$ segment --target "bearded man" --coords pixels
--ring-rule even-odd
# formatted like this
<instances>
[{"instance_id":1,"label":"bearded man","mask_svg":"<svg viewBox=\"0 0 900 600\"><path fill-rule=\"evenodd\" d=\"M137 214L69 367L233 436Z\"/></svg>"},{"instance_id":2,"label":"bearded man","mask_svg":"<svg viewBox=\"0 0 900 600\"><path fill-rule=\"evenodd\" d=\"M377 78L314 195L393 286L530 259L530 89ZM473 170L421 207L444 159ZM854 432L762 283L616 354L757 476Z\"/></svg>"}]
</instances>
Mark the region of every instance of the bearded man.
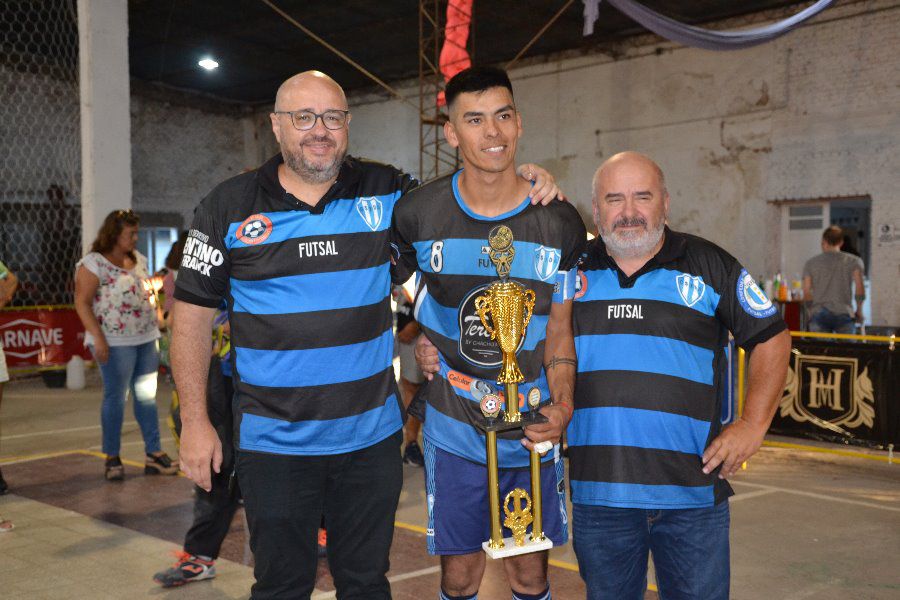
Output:
<instances>
[{"instance_id":1,"label":"bearded man","mask_svg":"<svg viewBox=\"0 0 900 600\"><path fill-rule=\"evenodd\" d=\"M593 215L599 236L589 244L579 268L573 315L578 362L573 417L568 428L574 547L590 600L642 600L647 586L648 554L652 554L660 597L689 600L726 600L729 596L729 496L733 494L726 480L759 448L773 416L785 380L791 341L779 313L740 263L723 249L699 237L674 231L666 226L670 200L661 168L645 155L625 151L610 158L597 170L593 182ZM735 422L723 428L720 420L729 332L750 355L748 392L743 412Z\"/></svg>"},{"instance_id":2,"label":"bearded man","mask_svg":"<svg viewBox=\"0 0 900 600\"><path fill-rule=\"evenodd\" d=\"M327 530L327 555L339 599L382 600L391 598L387 573L395 513L402 484L401 442L402 412L393 369L389 228L394 206L418 182L393 167L347 156L351 115L343 89L323 72L309 71L291 77L279 87L270 121L281 151L256 170L235 177L217 186L198 206L185 248L176 287L171 357L182 413L181 464L186 475L208 492L222 464L222 445L207 415L206 390L211 324L217 307L226 300L230 321L235 395L233 400L236 474L244 500L255 561L253 599L308 599L315 586L317 567L317 533L323 514ZM535 166L522 165L518 172L540 174L530 195L550 201L559 191Z\"/></svg>"}]
</instances>

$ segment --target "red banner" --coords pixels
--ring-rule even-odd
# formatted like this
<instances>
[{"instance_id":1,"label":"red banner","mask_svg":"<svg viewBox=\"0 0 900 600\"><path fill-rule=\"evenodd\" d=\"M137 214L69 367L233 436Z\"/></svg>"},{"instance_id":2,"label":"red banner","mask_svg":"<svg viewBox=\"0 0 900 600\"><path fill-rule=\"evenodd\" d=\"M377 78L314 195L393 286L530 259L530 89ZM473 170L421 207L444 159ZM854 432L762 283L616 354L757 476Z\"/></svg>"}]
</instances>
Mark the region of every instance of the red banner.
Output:
<instances>
[{"instance_id":1,"label":"red banner","mask_svg":"<svg viewBox=\"0 0 900 600\"><path fill-rule=\"evenodd\" d=\"M73 355L79 355L87 360L92 358L89 352L84 346L84 329L74 309L62 307L0 311L0 343L4 350L8 367L12 369L27 367L40 367L65 365Z\"/></svg>"}]
</instances>

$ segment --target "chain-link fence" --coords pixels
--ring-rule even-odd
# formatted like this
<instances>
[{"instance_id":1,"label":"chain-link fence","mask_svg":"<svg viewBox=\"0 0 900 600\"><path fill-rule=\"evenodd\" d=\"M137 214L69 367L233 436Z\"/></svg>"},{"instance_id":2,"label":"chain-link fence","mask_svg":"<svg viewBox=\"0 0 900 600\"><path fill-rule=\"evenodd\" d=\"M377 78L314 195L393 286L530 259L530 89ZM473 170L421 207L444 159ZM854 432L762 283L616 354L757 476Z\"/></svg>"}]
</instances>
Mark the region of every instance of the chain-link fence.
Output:
<instances>
[{"instance_id":1,"label":"chain-link fence","mask_svg":"<svg viewBox=\"0 0 900 600\"><path fill-rule=\"evenodd\" d=\"M4 0L0 5L0 259L20 278L20 287L12 306L67 304L72 303L74 266L80 255L80 146L78 72L78 38L76 0Z\"/></svg>"}]
</instances>

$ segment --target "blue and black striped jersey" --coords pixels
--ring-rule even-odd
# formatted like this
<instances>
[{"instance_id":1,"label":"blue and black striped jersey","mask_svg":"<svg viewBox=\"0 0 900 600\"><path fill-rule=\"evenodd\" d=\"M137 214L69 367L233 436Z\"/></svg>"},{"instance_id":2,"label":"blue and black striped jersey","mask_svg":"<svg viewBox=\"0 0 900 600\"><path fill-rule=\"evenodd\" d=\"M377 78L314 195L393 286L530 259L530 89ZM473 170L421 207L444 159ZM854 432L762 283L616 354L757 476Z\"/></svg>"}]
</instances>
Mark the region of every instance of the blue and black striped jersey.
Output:
<instances>
[{"instance_id":1,"label":"blue and black striped jersey","mask_svg":"<svg viewBox=\"0 0 900 600\"><path fill-rule=\"evenodd\" d=\"M739 262L712 242L666 229L663 247L642 269L628 277L616 266L599 238L590 242L580 264L573 313L578 364L574 416L567 430L572 496L574 503L629 508L684 508L712 506L731 495L731 487L715 473L702 473L702 454L709 443L720 431L721 402L725 392L726 357L724 352L730 330L739 346L752 347L786 329L780 315Z\"/></svg>"},{"instance_id":2,"label":"blue and black striped jersey","mask_svg":"<svg viewBox=\"0 0 900 600\"><path fill-rule=\"evenodd\" d=\"M334 185L315 207L307 205L286 192L278 182L277 169L282 160L280 154L255 171L239 175L216 187L198 206L186 245L174 297L189 303L213 307L226 297L229 312L234 373L237 442L241 450L302 455L343 453L370 446L396 432L403 424L392 364L393 340L391 328L389 227L395 202L417 182L392 167L347 157Z\"/></svg>"},{"instance_id":3,"label":"blue and black striped jersey","mask_svg":"<svg viewBox=\"0 0 900 600\"><path fill-rule=\"evenodd\" d=\"M503 392L496 382L502 358L498 344L490 339L474 309L474 299L499 277L489 256L488 233L501 223L511 228L516 252L509 277L537 293L533 315L517 357L526 382L519 384L519 405L524 407L524 397L533 387L540 390L542 399L549 402L549 391L542 365L547 323L552 302L571 299L574 289L574 268L586 239L584 224L574 206L556 201L547 206L532 206L527 197L515 209L491 219L474 213L463 201L456 187L459 173L430 183L412 192L395 210L391 238L399 250L398 279L406 277L410 271L418 271L414 317L439 351L440 371L421 393L427 402L424 433L437 447L472 461L485 463L484 437L474 424L482 418L479 403L485 392ZM520 443L521 429L498 434L498 454L501 467L527 466L530 454Z\"/></svg>"}]
</instances>

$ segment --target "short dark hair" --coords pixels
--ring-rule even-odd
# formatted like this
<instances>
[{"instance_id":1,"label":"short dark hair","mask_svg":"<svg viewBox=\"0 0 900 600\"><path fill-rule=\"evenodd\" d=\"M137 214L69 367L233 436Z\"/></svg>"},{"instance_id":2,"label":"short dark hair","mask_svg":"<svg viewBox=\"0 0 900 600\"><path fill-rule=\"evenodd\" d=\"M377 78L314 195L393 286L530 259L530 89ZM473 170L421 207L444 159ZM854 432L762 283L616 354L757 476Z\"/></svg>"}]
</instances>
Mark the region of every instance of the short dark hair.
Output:
<instances>
[{"instance_id":1,"label":"short dark hair","mask_svg":"<svg viewBox=\"0 0 900 600\"><path fill-rule=\"evenodd\" d=\"M445 88L446 105L450 107L458 96L463 93L482 92L494 87L503 87L509 90L511 96L513 93L512 86L506 71L499 68L482 66L465 69L450 79Z\"/></svg>"},{"instance_id":2,"label":"short dark hair","mask_svg":"<svg viewBox=\"0 0 900 600\"><path fill-rule=\"evenodd\" d=\"M823 231L823 240L831 246L837 246L843 243L844 236L843 231L839 226L833 225Z\"/></svg>"}]
</instances>

